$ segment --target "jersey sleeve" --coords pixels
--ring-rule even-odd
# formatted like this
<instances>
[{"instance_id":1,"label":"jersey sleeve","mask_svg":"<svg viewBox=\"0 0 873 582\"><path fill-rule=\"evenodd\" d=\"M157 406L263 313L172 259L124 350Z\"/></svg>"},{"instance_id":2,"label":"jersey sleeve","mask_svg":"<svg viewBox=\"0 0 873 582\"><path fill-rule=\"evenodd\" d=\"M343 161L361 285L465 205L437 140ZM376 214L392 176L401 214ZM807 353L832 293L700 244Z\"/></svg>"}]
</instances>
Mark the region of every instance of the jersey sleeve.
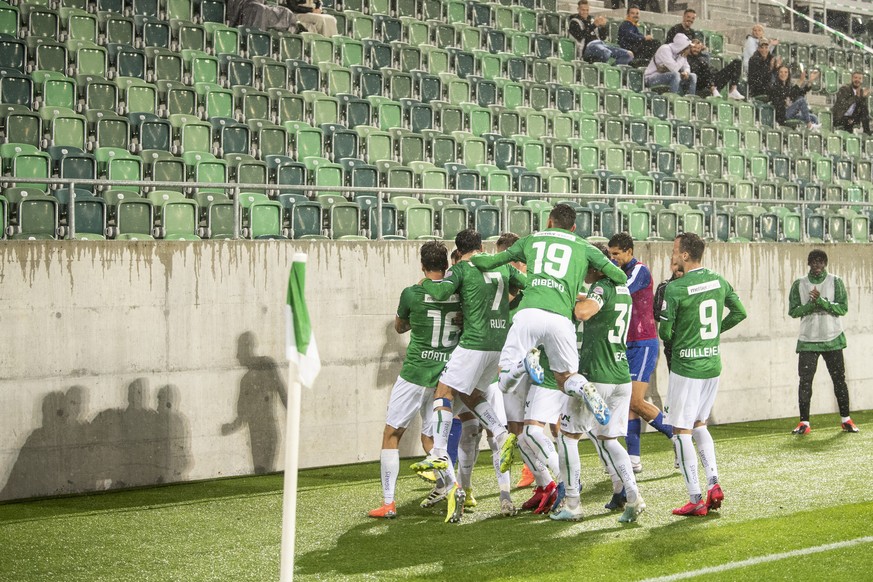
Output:
<instances>
[{"instance_id":1,"label":"jersey sleeve","mask_svg":"<svg viewBox=\"0 0 873 582\"><path fill-rule=\"evenodd\" d=\"M799 318L808 315L814 311L815 307L813 303L802 304L800 296L800 278L794 281L789 293L789 308L788 315L793 318Z\"/></svg>"},{"instance_id":2,"label":"jersey sleeve","mask_svg":"<svg viewBox=\"0 0 873 582\"><path fill-rule=\"evenodd\" d=\"M427 278L422 282L422 286L427 294L431 295L436 301L445 301L454 294L461 285L463 278L463 269L455 268L450 268L443 279L438 281L433 281Z\"/></svg>"},{"instance_id":3,"label":"jersey sleeve","mask_svg":"<svg viewBox=\"0 0 873 582\"><path fill-rule=\"evenodd\" d=\"M600 281L592 285L587 294L587 299L591 300L598 304L600 310L608 302L611 296L610 293L610 286L606 285L601 281Z\"/></svg>"},{"instance_id":4,"label":"jersey sleeve","mask_svg":"<svg viewBox=\"0 0 873 582\"><path fill-rule=\"evenodd\" d=\"M659 336L664 342L670 342L672 339L675 313L678 300L674 288L668 285L666 288L664 296L664 306L660 314L660 323L658 328Z\"/></svg>"},{"instance_id":5,"label":"jersey sleeve","mask_svg":"<svg viewBox=\"0 0 873 582\"><path fill-rule=\"evenodd\" d=\"M816 303L816 305L829 314L837 317L845 315L848 311L847 294L844 283L840 277L834 277L834 301L832 302L820 296Z\"/></svg>"},{"instance_id":6,"label":"jersey sleeve","mask_svg":"<svg viewBox=\"0 0 873 582\"><path fill-rule=\"evenodd\" d=\"M399 303L396 314L399 319L409 321L411 312L411 306L414 292L412 287L406 287L401 294Z\"/></svg>"},{"instance_id":7,"label":"jersey sleeve","mask_svg":"<svg viewBox=\"0 0 873 582\"><path fill-rule=\"evenodd\" d=\"M495 254L480 253L472 256L470 260L474 266L483 271L492 270L498 267L513 261L518 261L525 262L524 247L523 241L525 241L527 237L517 240L510 248Z\"/></svg>"},{"instance_id":8,"label":"jersey sleeve","mask_svg":"<svg viewBox=\"0 0 873 582\"><path fill-rule=\"evenodd\" d=\"M586 248L586 254L589 264L602 272L605 276L618 285L627 285L627 276L620 268L615 265L597 248L589 244Z\"/></svg>"},{"instance_id":9,"label":"jersey sleeve","mask_svg":"<svg viewBox=\"0 0 873 582\"><path fill-rule=\"evenodd\" d=\"M510 275L510 286L514 287L517 289L522 289L526 288L527 280L526 274L523 273L514 267L510 265L509 267Z\"/></svg>"},{"instance_id":10,"label":"jersey sleeve","mask_svg":"<svg viewBox=\"0 0 873 582\"><path fill-rule=\"evenodd\" d=\"M724 305L729 310L729 314L722 320L720 332L724 332L734 327L748 317L745 309L738 296L731 286L725 281L723 281L728 290L725 299Z\"/></svg>"},{"instance_id":11,"label":"jersey sleeve","mask_svg":"<svg viewBox=\"0 0 873 582\"><path fill-rule=\"evenodd\" d=\"M651 272L647 266L638 263L636 268L634 269L634 273L632 277L628 278L627 285L629 292L633 294L634 293L649 286L652 282Z\"/></svg>"}]
</instances>

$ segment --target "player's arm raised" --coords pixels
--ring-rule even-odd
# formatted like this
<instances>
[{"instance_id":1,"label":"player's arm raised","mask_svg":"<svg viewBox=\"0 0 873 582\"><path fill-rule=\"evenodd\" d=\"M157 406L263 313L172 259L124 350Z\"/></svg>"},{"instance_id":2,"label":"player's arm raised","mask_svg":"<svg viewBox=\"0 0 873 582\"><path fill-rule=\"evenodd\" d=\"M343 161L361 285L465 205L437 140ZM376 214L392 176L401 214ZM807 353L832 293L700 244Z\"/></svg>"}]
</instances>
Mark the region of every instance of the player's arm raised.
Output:
<instances>
[{"instance_id":1,"label":"player's arm raised","mask_svg":"<svg viewBox=\"0 0 873 582\"><path fill-rule=\"evenodd\" d=\"M526 237L517 241L506 250L495 254L479 253L471 257L472 264L480 270L487 271L514 261L526 262L524 254L522 241L524 241Z\"/></svg>"},{"instance_id":2,"label":"player's arm raised","mask_svg":"<svg viewBox=\"0 0 873 582\"><path fill-rule=\"evenodd\" d=\"M727 331L737 325L747 317L746 311L738 296L730 286L729 291L726 296L724 305L729 310L729 314L722 320L721 327L721 333Z\"/></svg>"},{"instance_id":3,"label":"player's arm raised","mask_svg":"<svg viewBox=\"0 0 873 582\"><path fill-rule=\"evenodd\" d=\"M461 285L462 279L461 271L450 268L443 279L435 281L425 278L421 283L426 293L430 295L437 301L445 301L459 289Z\"/></svg>"},{"instance_id":4,"label":"player's arm raised","mask_svg":"<svg viewBox=\"0 0 873 582\"><path fill-rule=\"evenodd\" d=\"M602 306L600 302L590 297L586 297L577 301L574 307L574 317L580 321L587 321L599 312Z\"/></svg>"},{"instance_id":5,"label":"player's arm raised","mask_svg":"<svg viewBox=\"0 0 873 582\"><path fill-rule=\"evenodd\" d=\"M586 249L586 254L590 265L603 273L603 275L618 285L626 285L628 280L626 274L618 267L609 260L600 250L590 244Z\"/></svg>"}]
</instances>

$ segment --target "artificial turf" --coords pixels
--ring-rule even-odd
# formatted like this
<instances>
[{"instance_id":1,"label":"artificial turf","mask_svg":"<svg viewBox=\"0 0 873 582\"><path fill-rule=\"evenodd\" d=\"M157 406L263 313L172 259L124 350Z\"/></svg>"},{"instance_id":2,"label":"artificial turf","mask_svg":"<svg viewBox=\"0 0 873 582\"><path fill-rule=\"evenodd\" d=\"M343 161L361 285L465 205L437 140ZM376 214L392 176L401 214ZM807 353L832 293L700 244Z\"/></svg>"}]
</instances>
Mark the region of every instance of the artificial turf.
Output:
<instances>
[{"instance_id":1,"label":"artificial turf","mask_svg":"<svg viewBox=\"0 0 873 582\"><path fill-rule=\"evenodd\" d=\"M873 466L873 411L852 415L862 433L842 434L835 414L812 418L813 432L803 438L790 435L791 419L712 426L726 501L721 511L702 518L672 517L670 509L687 501L681 476L674 468L670 442L655 432L643 436L644 472L637 477L648 507L637 524L622 525L603 506L612 489L588 442L582 442L584 522L561 524L529 513L506 519L499 514L495 482L487 452L483 452L473 478L478 506L457 525L443 523L445 505L423 510L417 505L430 488L415 476L401 477L397 486L398 516L395 520L370 520L365 512L381 503L378 463L311 469L299 474L296 580L431 580L436 577L454 580L634 580L673 575L778 553L805 550L789 558L705 574L706 580L863 579L873 572L871 540L806 555L807 549L873 535ZM75 497L0 504L0 580L123 581L277 580L281 534L282 475L208 481ZM519 506L530 490L515 490L512 496Z\"/></svg>"}]
</instances>

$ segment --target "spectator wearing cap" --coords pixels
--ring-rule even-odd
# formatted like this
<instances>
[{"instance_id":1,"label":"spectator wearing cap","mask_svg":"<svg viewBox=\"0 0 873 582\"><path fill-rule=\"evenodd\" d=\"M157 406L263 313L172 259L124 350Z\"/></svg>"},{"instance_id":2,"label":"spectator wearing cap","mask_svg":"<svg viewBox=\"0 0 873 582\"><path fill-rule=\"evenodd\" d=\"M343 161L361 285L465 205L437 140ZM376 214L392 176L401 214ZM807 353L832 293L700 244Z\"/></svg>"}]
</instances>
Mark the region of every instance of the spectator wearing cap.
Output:
<instances>
[{"instance_id":1,"label":"spectator wearing cap","mask_svg":"<svg viewBox=\"0 0 873 582\"><path fill-rule=\"evenodd\" d=\"M755 24L752 28L751 34L747 36L744 45L742 58L743 74L748 74L748 65L751 58L758 50L760 40L764 38L764 27L760 24ZM769 50L772 52L778 44L778 39L768 39Z\"/></svg>"},{"instance_id":2,"label":"spectator wearing cap","mask_svg":"<svg viewBox=\"0 0 873 582\"><path fill-rule=\"evenodd\" d=\"M756 53L749 59L748 70L748 96L751 97L767 94L773 79L774 73L778 67L782 64L782 59L770 52L769 41L766 37L758 40L758 47Z\"/></svg>"}]
</instances>

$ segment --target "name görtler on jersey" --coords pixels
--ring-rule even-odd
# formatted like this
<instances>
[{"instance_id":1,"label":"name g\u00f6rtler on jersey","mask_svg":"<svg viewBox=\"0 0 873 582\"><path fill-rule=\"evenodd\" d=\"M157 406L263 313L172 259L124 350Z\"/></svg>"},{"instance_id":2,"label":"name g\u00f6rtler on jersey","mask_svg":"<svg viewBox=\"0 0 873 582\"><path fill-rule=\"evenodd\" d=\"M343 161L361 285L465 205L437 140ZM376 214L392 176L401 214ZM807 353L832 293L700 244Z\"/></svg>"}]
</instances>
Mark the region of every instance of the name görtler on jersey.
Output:
<instances>
[{"instance_id":1,"label":"name g\u00f6rtler on jersey","mask_svg":"<svg viewBox=\"0 0 873 582\"><path fill-rule=\"evenodd\" d=\"M444 362L448 362L449 357L450 353L443 353L438 351L432 350L423 350L420 354L420 358L424 360L431 360Z\"/></svg>"}]
</instances>

